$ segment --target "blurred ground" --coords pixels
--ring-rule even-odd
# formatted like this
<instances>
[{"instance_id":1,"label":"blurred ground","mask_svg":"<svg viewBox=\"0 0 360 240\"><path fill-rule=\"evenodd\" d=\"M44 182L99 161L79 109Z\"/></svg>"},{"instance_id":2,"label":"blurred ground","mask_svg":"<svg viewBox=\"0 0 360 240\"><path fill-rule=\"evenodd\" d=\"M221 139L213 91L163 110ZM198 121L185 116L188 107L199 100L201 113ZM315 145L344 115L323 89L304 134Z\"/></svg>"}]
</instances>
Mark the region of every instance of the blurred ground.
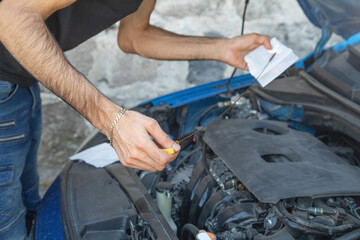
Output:
<instances>
[{"instance_id":1,"label":"blurred ground","mask_svg":"<svg viewBox=\"0 0 360 240\"><path fill-rule=\"evenodd\" d=\"M106 95L118 103L129 108L151 98L199 84L227 77L231 74L232 68L224 64L212 61L197 61L187 62L150 60L134 55L126 55L119 50L116 43L117 24L65 54L70 62L86 76ZM210 1L196 0L171 1L167 0L158 0L156 8L151 19L151 23L177 33L189 35L197 35L215 37L221 36L230 37L238 35L241 30L241 20L244 0L214 0ZM43 110L43 136L39 154L39 167L41 191L42 195L60 171L62 167L84 139L92 130L92 126L88 123L74 110L44 88L42 88ZM275 37L294 50L299 57L303 57L313 50L321 34L320 30L314 27L307 19L295 0L280 1L276 0L252 0L248 7L247 18L245 26L245 33L257 32ZM338 36L333 36L327 45L333 45L341 40Z\"/></svg>"}]
</instances>

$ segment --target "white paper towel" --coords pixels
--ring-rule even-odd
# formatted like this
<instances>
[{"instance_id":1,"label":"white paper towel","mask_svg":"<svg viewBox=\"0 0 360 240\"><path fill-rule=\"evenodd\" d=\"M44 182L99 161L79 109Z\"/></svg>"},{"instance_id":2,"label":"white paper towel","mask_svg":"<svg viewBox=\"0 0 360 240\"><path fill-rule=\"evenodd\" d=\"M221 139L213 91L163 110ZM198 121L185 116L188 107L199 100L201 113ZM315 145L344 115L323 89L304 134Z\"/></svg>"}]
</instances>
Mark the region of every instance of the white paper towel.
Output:
<instances>
[{"instance_id":1,"label":"white paper towel","mask_svg":"<svg viewBox=\"0 0 360 240\"><path fill-rule=\"evenodd\" d=\"M95 167L100 168L105 167L105 166L113 163L119 161L119 159L117 155L115 150L111 147L109 143L102 143L78 153L70 157L70 160L81 160Z\"/></svg>"},{"instance_id":2,"label":"white paper towel","mask_svg":"<svg viewBox=\"0 0 360 240\"><path fill-rule=\"evenodd\" d=\"M249 53L244 58L248 65L250 73L260 83L263 88L272 81L293 64L299 59L297 55L294 54L292 50L284 45L275 38L271 39L272 50L268 50L262 45L257 48ZM276 54L269 64L269 61L275 52Z\"/></svg>"}]
</instances>

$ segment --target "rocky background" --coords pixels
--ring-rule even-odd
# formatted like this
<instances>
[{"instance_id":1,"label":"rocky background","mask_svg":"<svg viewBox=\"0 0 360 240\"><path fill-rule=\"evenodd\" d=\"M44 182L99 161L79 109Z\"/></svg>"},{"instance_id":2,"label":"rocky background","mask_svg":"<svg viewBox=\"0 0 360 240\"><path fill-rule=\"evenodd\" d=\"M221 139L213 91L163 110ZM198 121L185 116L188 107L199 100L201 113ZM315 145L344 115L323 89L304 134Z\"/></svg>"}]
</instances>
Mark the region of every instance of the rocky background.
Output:
<instances>
[{"instance_id":1,"label":"rocky background","mask_svg":"<svg viewBox=\"0 0 360 240\"><path fill-rule=\"evenodd\" d=\"M165 94L199 84L229 77L233 69L225 64L213 61L158 61L146 59L135 55L126 55L118 49L116 40L118 23L74 49L65 54L71 63L93 82L103 93L121 105L130 108L146 100ZM232 37L240 34L241 28L244 0L184 0L180 1L158 0L156 7L151 19L152 24L180 34L216 37ZM41 192L42 195L61 170L63 166L85 138L95 129L74 110L46 89L42 87L43 111L43 135L39 155L39 168ZM300 8L296 0L252 0L248 6L245 27L245 33L257 32L275 37L292 49L301 58L313 50L322 32L310 23ZM327 45L332 45L341 41L341 37L333 36ZM237 75L243 72L238 70Z\"/></svg>"}]
</instances>

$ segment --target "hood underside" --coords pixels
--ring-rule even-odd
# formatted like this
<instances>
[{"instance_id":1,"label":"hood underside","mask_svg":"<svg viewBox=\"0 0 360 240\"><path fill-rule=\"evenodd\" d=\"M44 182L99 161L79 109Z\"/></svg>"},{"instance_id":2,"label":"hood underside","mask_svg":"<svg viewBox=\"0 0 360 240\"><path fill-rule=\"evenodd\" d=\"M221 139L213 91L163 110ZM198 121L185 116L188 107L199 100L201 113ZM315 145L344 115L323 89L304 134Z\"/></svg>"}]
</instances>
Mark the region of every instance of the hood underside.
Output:
<instances>
[{"instance_id":1,"label":"hood underside","mask_svg":"<svg viewBox=\"0 0 360 240\"><path fill-rule=\"evenodd\" d=\"M316 26L320 28L326 28L331 31L341 36L346 39L355 34L360 32L360 0L298 0L298 1L304 12L311 22Z\"/></svg>"}]
</instances>

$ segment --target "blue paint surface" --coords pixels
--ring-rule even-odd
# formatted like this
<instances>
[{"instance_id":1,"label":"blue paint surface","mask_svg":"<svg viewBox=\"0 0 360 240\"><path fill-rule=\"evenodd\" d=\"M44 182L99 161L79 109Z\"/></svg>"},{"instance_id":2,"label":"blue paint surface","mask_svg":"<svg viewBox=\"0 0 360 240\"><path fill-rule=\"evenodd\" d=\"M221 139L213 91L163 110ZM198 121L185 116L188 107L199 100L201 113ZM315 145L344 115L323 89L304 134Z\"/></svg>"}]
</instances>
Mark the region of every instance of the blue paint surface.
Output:
<instances>
[{"instance_id":1,"label":"blue paint surface","mask_svg":"<svg viewBox=\"0 0 360 240\"><path fill-rule=\"evenodd\" d=\"M41 202L38 212L36 220L35 233L35 240L65 240L63 229L60 212L60 203L59 199L60 181L59 176L51 186L46 193L44 197Z\"/></svg>"},{"instance_id":2,"label":"blue paint surface","mask_svg":"<svg viewBox=\"0 0 360 240\"><path fill-rule=\"evenodd\" d=\"M161 103L165 103L169 105L174 108L178 107L203 99L211 97L224 92L227 90L226 86L221 86L228 81L228 79L224 79L216 81L197 86L173 93L156 98L150 100L142 103L140 105L151 103L155 106ZM256 80L249 74L234 77L229 86L231 90L234 90L246 87L250 85Z\"/></svg>"}]
</instances>

